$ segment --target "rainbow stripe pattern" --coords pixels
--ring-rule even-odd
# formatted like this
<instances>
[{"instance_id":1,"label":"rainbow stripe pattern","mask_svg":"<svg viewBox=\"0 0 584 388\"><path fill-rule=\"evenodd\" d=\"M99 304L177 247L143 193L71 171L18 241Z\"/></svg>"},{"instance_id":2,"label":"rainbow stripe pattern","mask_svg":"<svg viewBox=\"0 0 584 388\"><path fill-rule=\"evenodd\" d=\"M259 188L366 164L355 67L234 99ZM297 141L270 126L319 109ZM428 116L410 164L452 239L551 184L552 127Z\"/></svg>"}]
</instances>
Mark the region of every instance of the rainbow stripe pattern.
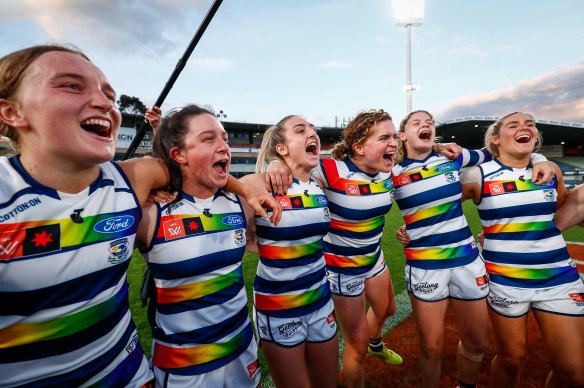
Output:
<instances>
[{"instance_id":1,"label":"rainbow stripe pattern","mask_svg":"<svg viewBox=\"0 0 584 388\"><path fill-rule=\"evenodd\" d=\"M297 294L289 294L267 295L256 292L254 296L255 301L254 301L256 308L263 311L284 310L300 307L316 303L321 299L330 293L328 283L324 282L320 287Z\"/></svg>"},{"instance_id":2,"label":"rainbow stripe pattern","mask_svg":"<svg viewBox=\"0 0 584 388\"><path fill-rule=\"evenodd\" d=\"M286 260L299 258L317 253L322 250L322 240L318 240L304 245L288 246L259 245L259 254L264 259L269 259Z\"/></svg>"},{"instance_id":3,"label":"rainbow stripe pattern","mask_svg":"<svg viewBox=\"0 0 584 388\"><path fill-rule=\"evenodd\" d=\"M407 225L421 220L426 219L440 215L448 212L460 206L460 201L453 201L451 202L444 203L436 206L420 210L414 213L406 215L402 215Z\"/></svg>"},{"instance_id":4,"label":"rainbow stripe pattern","mask_svg":"<svg viewBox=\"0 0 584 388\"><path fill-rule=\"evenodd\" d=\"M555 224L553 220L545 221L538 222L538 221L523 223L496 224L488 226L483 227L485 235L487 234L506 233L515 233L535 231L552 230L556 228Z\"/></svg>"},{"instance_id":5,"label":"rainbow stripe pattern","mask_svg":"<svg viewBox=\"0 0 584 388\"><path fill-rule=\"evenodd\" d=\"M330 224L332 229L336 229L359 233L371 231L384 226L385 218L384 216L379 217L364 221L350 222L343 221L332 219Z\"/></svg>"},{"instance_id":6,"label":"rainbow stripe pattern","mask_svg":"<svg viewBox=\"0 0 584 388\"><path fill-rule=\"evenodd\" d=\"M454 260L458 258L467 256L476 253L477 249L470 244L469 244L448 248L443 248L415 249L405 248L404 251L406 256L406 260Z\"/></svg>"},{"instance_id":7,"label":"rainbow stripe pattern","mask_svg":"<svg viewBox=\"0 0 584 388\"><path fill-rule=\"evenodd\" d=\"M396 188L415 182L439 175L455 171L459 171L460 165L456 162L449 162L431 167L427 167L420 169L407 172L393 177L393 181Z\"/></svg>"},{"instance_id":8,"label":"rainbow stripe pattern","mask_svg":"<svg viewBox=\"0 0 584 388\"><path fill-rule=\"evenodd\" d=\"M327 265L329 266L345 268L360 268L364 267L371 266L376 262L380 254L378 249L376 252L370 255L359 256L351 257L341 256L330 253L325 252L324 255Z\"/></svg>"},{"instance_id":9,"label":"rainbow stripe pattern","mask_svg":"<svg viewBox=\"0 0 584 388\"><path fill-rule=\"evenodd\" d=\"M483 189L483 195L496 195L510 192L527 191L549 189L557 189L557 179L554 177L552 181L538 186L533 183L531 179L520 179L498 180L484 182Z\"/></svg>"},{"instance_id":10,"label":"rainbow stripe pattern","mask_svg":"<svg viewBox=\"0 0 584 388\"><path fill-rule=\"evenodd\" d=\"M158 295L158 303L177 303L195 299L212 294L218 291L233 285L242 280L242 274L240 268L238 268L227 274L206 280L194 283L181 285L175 287L163 288L157 287Z\"/></svg>"}]
</instances>

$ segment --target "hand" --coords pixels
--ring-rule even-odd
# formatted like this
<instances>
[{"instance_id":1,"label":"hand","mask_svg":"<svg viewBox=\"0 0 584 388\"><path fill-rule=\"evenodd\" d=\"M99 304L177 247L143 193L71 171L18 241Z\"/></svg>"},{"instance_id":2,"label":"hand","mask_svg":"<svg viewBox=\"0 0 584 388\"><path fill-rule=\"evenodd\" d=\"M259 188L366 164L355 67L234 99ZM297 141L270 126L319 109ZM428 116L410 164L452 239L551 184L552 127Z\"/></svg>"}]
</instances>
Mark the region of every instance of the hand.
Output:
<instances>
[{"instance_id":1,"label":"hand","mask_svg":"<svg viewBox=\"0 0 584 388\"><path fill-rule=\"evenodd\" d=\"M147 201L147 202L154 203L152 202L157 202L162 204L169 203L175 198L175 195L171 193L166 190L152 190L149 195Z\"/></svg>"},{"instance_id":2,"label":"hand","mask_svg":"<svg viewBox=\"0 0 584 388\"><path fill-rule=\"evenodd\" d=\"M402 225L397 231L396 233L396 237L399 242L404 246L406 246L410 243L410 239L406 231L406 225Z\"/></svg>"},{"instance_id":3,"label":"hand","mask_svg":"<svg viewBox=\"0 0 584 388\"><path fill-rule=\"evenodd\" d=\"M555 171L553 162L545 162L538 163L533 166L533 175L532 182L537 185L545 184L552 180L555 175Z\"/></svg>"},{"instance_id":4,"label":"hand","mask_svg":"<svg viewBox=\"0 0 584 388\"><path fill-rule=\"evenodd\" d=\"M436 144L436 148L437 152L445 156L451 160L453 160L457 158L462 152L463 148L457 144L455 143L438 143L440 144Z\"/></svg>"},{"instance_id":5,"label":"hand","mask_svg":"<svg viewBox=\"0 0 584 388\"><path fill-rule=\"evenodd\" d=\"M266 209L272 211L272 216L268 219L277 227L282 214L282 210L280 206L273 196L256 192L253 192L249 198L247 197L245 198L249 206L253 208L256 214L266 219L268 216Z\"/></svg>"},{"instance_id":6,"label":"hand","mask_svg":"<svg viewBox=\"0 0 584 388\"><path fill-rule=\"evenodd\" d=\"M481 247L481 249L484 245L484 243L485 237L484 232L482 232L477 235L477 241Z\"/></svg>"},{"instance_id":7,"label":"hand","mask_svg":"<svg viewBox=\"0 0 584 388\"><path fill-rule=\"evenodd\" d=\"M277 160L273 160L269 165L267 170L265 174L265 178L266 188L268 192L272 192L272 187L276 194L284 194L287 192L287 188L292 184L292 177L290 169L285 165L287 164Z\"/></svg>"},{"instance_id":8,"label":"hand","mask_svg":"<svg viewBox=\"0 0 584 388\"><path fill-rule=\"evenodd\" d=\"M155 133L156 133L160 125L162 113L161 114L161 109L158 107L154 106L151 109L147 109L145 115L144 114L145 119L149 122L154 132Z\"/></svg>"}]
</instances>

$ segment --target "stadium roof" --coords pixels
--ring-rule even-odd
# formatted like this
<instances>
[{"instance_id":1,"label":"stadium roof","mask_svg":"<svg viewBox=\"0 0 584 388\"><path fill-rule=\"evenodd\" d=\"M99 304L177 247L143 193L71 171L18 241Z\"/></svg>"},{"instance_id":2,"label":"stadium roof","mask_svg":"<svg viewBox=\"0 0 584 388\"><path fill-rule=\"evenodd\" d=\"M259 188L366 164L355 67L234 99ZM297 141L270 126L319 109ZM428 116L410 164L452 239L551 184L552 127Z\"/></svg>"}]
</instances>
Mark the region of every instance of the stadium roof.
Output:
<instances>
[{"instance_id":1,"label":"stadium roof","mask_svg":"<svg viewBox=\"0 0 584 388\"><path fill-rule=\"evenodd\" d=\"M484 135L489 126L496 121L499 117L489 116L468 116L464 117L448 120L436 126L437 136L442 136L442 141L447 142L453 141L464 147L473 149L482 148L484 144ZM577 123L547 120L536 120L536 126L542 134L545 145L556 145L565 144L566 147L578 147L584 145L584 123Z\"/></svg>"}]
</instances>

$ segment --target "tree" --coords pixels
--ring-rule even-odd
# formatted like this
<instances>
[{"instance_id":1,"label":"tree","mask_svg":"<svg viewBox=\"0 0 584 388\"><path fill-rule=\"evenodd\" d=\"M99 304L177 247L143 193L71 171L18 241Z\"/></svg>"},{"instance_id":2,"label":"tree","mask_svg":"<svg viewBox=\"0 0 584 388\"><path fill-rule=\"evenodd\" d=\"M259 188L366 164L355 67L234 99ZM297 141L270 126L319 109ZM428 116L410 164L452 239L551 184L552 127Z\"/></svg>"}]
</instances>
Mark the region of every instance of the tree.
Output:
<instances>
[{"instance_id":1,"label":"tree","mask_svg":"<svg viewBox=\"0 0 584 388\"><path fill-rule=\"evenodd\" d=\"M122 94L117 102L120 111L131 114L136 115L143 115L146 111L146 107L143 102L141 102L139 98Z\"/></svg>"}]
</instances>

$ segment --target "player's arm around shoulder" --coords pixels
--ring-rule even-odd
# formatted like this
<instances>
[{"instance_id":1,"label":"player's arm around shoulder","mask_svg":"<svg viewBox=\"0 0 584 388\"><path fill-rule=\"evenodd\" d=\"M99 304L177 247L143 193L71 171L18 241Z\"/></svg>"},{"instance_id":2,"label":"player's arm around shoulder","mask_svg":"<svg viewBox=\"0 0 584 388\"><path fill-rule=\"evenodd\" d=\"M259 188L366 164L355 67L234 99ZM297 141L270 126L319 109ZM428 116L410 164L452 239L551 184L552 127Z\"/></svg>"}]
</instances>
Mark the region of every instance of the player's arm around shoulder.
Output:
<instances>
[{"instance_id":1,"label":"player's arm around shoulder","mask_svg":"<svg viewBox=\"0 0 584 388\"><path fill-rule=\"evenodd\" d=\"M152 202L149 202L142 207L142 218L139 224L136 235L136 239L135 248L139 249L142 252L149 248L151 242L154 235L157 221L157 217L158 213L156 204Z\"/></svg>"},{"instance_id":2,"label":"player's arm around shoulder","mask_svg":"<svg viewBox=\"0 0 584 388\"><path fill-rule=\"evenodd\" d=\"M468 169L461 174L460 179L462 190L462 194L463 200L472 199L476 205L480 202L481 195L482 181L482 175L481 171L479 167L475 166Z\"/></svg>"},{"instance_id":3,"label":"player's arm around shoulder","mask_svg":"<svg viewBox=\"0 0 584 388\"><path fill-rule=\"evenodd\" d=\"M551 166L554 170L555 175L557 179L557 209L561 208L565 201L568 194L563 180L563 175L561 170L558 165L552 162L546 162L551 164Z\"/></svg>"},{"instance_id":4,"label":"player's arm around shoulder","mask_svg":"<svg viewBox=\"0 0 584 388\"><path fill-rule=\"evenodd\" d=\"M249 252L255 253L259 253L258 243L257 239L256 228L255 215L255 211L252 207L247 204L246 200L241 196L240 199L245 216L246 220L246 246L245 250Z\"/></svg>"},{"instance_id":5,"label":"player's arm around shoulder","mask_svg":"<svg viewBox=\"0 0 584 388\"><path fill-rule=\"evenodd\" d=\"M560 231L564 231L574 226L579 225L584 228L584 184L580 184L570 192L563 204L557 211L554 218L556 225Z\"/></svg>"},{"instance_id":6,"label":"player's arm around shoulder","mask_svg":"<svg viewBox=\"0 0 584 388\"><path fill-rule=\"evenodd\" d=\"M145 157L131 159L124 161L118 163L128 178L136 194L141 205L146 203L151 190L166 187L169 182L169 176L167 168L161 160L156 158Z\"/></svg>"}]
</instances>

